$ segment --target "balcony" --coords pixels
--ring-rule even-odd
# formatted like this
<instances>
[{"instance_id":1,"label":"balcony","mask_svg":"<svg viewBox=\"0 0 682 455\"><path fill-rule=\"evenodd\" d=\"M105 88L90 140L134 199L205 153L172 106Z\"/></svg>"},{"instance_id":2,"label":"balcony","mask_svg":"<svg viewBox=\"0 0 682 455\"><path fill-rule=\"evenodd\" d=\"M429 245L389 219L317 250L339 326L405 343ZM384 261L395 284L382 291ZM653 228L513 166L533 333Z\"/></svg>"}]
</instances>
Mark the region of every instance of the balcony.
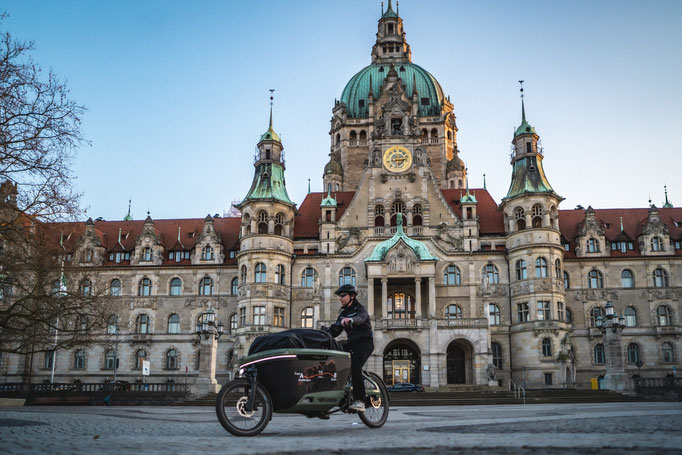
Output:
<instances>
[{"instance_id":1,"label":"balcony","mask_svg":"<svg viewBox=\"0 0 682 455\"><path fill-rule=\"evenodd\" d=\"M377 236L383 236L385 232L385 228L383 227L374 227L374 235Z\"/></svg>"},{"instance_id":2,"label":"balcony","mask_svg":"<svg viewBox=\"0 0 682 455\"><path fill-rule=\"evenodd\" d=\"M386 330L395 329L420 329L424 326L422 325L423 319L382 319L376 324L381 328Z\"/></svg>"},{"instance_id":3,"label":"balcony","mask_svg":"<svg viewBox=\"0 0 682 455\"><path fill-rule=\"evenodd\" d=\"M484 328L488 328L488 320L485 318L454 318L450 319L437 319L437 328L452 328L463 327Z\"/></svg>"}]
</instances>

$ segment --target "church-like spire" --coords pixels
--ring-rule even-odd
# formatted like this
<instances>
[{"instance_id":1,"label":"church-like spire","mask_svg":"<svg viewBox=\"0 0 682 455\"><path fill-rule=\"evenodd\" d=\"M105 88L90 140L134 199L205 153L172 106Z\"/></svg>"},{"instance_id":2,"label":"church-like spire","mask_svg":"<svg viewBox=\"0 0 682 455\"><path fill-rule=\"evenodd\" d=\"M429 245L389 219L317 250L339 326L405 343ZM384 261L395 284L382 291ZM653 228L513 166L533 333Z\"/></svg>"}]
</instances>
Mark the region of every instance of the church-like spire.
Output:
<instances>
[{"instance_id":1,"label":"church-like spire","mask_svg":"<svg viewBox=\"0 0 682 455\"><path fill-rule=\"evenodd\" d=\"M398 13L393 10L392 2L389 0L388 7L384 12L382 2L382 14L379 20L376 43L372 50L372 62L381 64L398 63L411 63L411 50L405 39L405 35L403 27L403 22Z\"/></svg>"},{"instance_id":2,"label":"church-like spire","mask_svg":"<svg viewBox=\"0 0 682 455\"><path fill-rule=\"evenodd\" d=\"M124 217L124 221L129 221L133 220L133 219L131 215L131 198L129 198L129 203L127 215Z\"/></svg>"},{"instance_id":3,"label":"church-like spire","mask_svg":"<svg viewBox=\"0 0 682 455\"><path fill-rule=\"evenodd\" d=\"M667 185L664 185L665 198L665 202L662 207L663 208L672 208L674 207L672 203L668 200Z\"/></svg>"},{"instance_id":4,"label":"church-like spire","mask_svg":"<svg viewBox=\"0 0 682 455\"><path fill-rule=\"evenodd\" d=\"M269 126L267 131L261 136L260 141L269 140L278 141L276 142L281 142L280 136L274 131L273 126L273 101L274 99L273 94L276 89L270 89L270 105L269 122Z\"/></svg>"},{"instance_id":5,"label":"church-like spire","mask_svg":"<svg viewBox=\"0 0 682 455\"><path fill-rule=\"evenodd\" d=\"M515 131L514 137L518 136L522 134L537 134L534 128L528 123L526 119L524 97L523 80L519 80L522 105L522 120L521 124Z\"/></svg>"}]
</instances>

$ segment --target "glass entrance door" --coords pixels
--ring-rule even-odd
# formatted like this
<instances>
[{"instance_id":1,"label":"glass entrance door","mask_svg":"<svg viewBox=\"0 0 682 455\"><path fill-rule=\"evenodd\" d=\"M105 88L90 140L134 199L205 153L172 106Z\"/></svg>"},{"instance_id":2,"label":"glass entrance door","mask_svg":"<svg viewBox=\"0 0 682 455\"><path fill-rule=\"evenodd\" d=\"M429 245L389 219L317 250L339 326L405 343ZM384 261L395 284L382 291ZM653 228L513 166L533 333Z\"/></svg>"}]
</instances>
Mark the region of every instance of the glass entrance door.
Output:
<instances>
[{"instance_id":1,"label":"glass entrance door","mask_svg":"<svg viewBox=\"0 0 682 455\"><path fill-rule=\"evenodd\" d=\"M393 363L393 384L406 383L410 383L410 364L409 360L394 360Z\"/></svg>"}]
</instances>

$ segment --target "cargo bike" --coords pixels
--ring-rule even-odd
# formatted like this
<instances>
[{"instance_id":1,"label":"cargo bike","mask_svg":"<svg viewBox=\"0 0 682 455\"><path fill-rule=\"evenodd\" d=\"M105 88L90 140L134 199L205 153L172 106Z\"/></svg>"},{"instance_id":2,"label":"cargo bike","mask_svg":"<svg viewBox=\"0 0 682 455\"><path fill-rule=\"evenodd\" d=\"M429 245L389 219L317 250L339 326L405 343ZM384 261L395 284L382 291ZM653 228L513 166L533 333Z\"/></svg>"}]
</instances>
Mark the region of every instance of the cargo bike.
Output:
<instances>
[{"instance_id":1,"label":"cargo bike","mask_svg":"<svg viewBox=\"0 0 682 455\"><path fill-rule=\"evenodd\" d=\"M328 419L331 414L357 412L349 408L352 398L352 385L349 381L350 373L350 354L345 351L327 331L307 329L294 329L276 334L259 337L252 343L248 356L240 360L238 377L224 385L219 392L216 403L216 415L224 428L235 436L255 436L266 428L274 413L301 414L311 418ZM386 422L389 411L388 392L381 378L374 373L363 371L366 392L365 411L357 413L363 423L371 428L379 428Z\"/></svg>"}]
</instances>

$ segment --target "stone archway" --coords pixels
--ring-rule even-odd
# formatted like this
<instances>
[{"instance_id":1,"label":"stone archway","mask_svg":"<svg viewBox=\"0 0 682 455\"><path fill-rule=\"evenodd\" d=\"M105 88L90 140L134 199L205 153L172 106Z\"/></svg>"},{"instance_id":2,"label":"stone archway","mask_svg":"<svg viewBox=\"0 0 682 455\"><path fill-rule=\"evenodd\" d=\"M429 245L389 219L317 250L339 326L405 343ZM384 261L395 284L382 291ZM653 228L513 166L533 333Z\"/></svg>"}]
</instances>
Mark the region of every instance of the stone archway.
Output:
<instances>
[{"instance_id":1,"label":"stone archway","mask_svg":"<svg viewBox=\"0 0 682 455\"><path fill-rule=\"evenodd\" d=\"M384 349L383 358L384 383L389 384L393 384L403 382L409 382L418 384L422 384L421 371L421 351L417 345L411 339L398 339L393 341Z\"/></svg>"},{"instance_id":2,"label":"stone archway","mask_svg":"<svg viewBox=\"0 0 682 455\"><path fill-rule=\"evenodd\" d=\"M446 370L447 384L469 384L473 383L473 347L470 342L464 339L456 339L449 344L446 353Z\"/></svg>"}]
</instances>

